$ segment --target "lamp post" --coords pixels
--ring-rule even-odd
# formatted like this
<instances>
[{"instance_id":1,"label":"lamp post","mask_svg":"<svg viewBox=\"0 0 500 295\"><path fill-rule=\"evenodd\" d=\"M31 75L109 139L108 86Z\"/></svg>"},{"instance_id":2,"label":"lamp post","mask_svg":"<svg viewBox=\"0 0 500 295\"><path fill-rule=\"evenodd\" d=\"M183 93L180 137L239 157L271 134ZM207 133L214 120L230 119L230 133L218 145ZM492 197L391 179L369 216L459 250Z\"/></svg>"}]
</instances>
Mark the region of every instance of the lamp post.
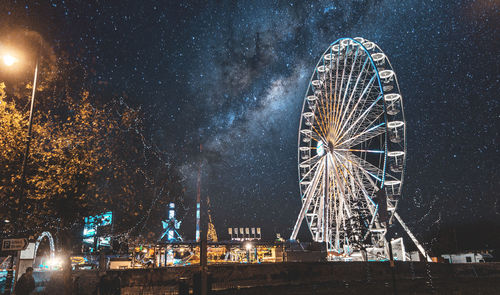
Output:
<instances>
[{"instance_id":1,"label":"lamp post","mask_svg":"<svg viewBox=\"0 0 500 295\"><path fill-rule=\"evenodd\" d=\"M34 73L33 86L31 97L30 109L28 125L28 132L26 145L23 160L21 174L21 184L19 192L19 202L18 209L15 215L14 221L17 222L19 217L19 213L24 210L25 197L24 194L24 188L26 180L26 170L29 153L30 147L32 128L33 115L35 98L37 81L38 74L39 60L38 55L37 55ZM19 61L15 56L9 54L5 54L2 59L6 66L11 66L15 64Z\"/></svg>"},{"instance_id":2,"label":"lamp post","mask_svg":"<svg viewBox=\"0 0 500 295\"><path fill-rule=\"evenodd\" d=\"M34 108L35 97L37 81L39 63L38 56L37 57L35 67L32 93L31 98L30 111L28 125L28 130L27 141L23 161L21 175L21 183L20 192L19 207L18 214L22 212L24 209L25 197L24 192L24 188L26 180L26 171L27 163L30 147L32 127L33 114Z\"/></svg>"},{"instance_id":3,"label":"lamp post","mask_svg":"<svg viewBox=\"0 0 500 295\"><path fill-rule=\"evenodd\" d=\"M28 125L28 133L26 146L22 165L21 176L21 184L19 192L19 199L18 210L14 214L14 222L18 222L20 212L24 210L25 197L24 194L24 189L26 174L26 169L30 146L32 126L33 114L37 80L38 72L39 60L37 55L34 74L33 86L31 98L30 111ZM12 286L13 272L14 254L12 254L9 263L9 269L7 273L6 280L6 284L4 294L6 295L10 295ZM10 67L18 62L17 58L9 54L5 54L2 59L5 65ZM17 270L16 275L21 270Z\"/></svg>"}]
</instances>

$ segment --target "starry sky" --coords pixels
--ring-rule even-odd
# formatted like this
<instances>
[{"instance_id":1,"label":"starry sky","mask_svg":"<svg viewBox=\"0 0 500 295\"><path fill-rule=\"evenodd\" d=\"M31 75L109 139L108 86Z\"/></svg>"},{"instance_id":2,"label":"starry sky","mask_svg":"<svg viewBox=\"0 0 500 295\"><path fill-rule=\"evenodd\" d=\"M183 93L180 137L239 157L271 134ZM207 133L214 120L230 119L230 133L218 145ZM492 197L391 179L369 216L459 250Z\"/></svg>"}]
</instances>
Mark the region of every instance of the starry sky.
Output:
<instances>
[{"instance_id":1,"label":"starry sky","mask_svg":"<svg viewBox=\"0 0 500 295\"><path fill-rule=\"evenodd\" d=\"M442 228L468 226L500 230L500 180L499 125L500 35L499 0L462 1L394 0L306 1L17 1L1 0L0 19L3 28L23 28L39 32L56 52L66 52L73 59L86 67L91 91L101 94L103 100L123 96L131 105L142 108L147 116L145 120L153 141L172 156L186 186L186 214L183 232L194 236L193 206L199 162L203 162L203 194L210 196L214 222L219 232L227 232L227 226L260 226L269 237L276 231L289 236L300 208L297 166L297 137L301 106L311 73L322 52L337 38L361 36L377 43L389 57L399 79L407 123L407 166L403 199L399 213L424 243L432 243L434 233ZM479 241L469 247L485 247L489 238L488 231L478 230ZM308 239L304 225L299 238ZM199 144L203 144L203 154L199 153Z\"/></svg>"}]
</instances>

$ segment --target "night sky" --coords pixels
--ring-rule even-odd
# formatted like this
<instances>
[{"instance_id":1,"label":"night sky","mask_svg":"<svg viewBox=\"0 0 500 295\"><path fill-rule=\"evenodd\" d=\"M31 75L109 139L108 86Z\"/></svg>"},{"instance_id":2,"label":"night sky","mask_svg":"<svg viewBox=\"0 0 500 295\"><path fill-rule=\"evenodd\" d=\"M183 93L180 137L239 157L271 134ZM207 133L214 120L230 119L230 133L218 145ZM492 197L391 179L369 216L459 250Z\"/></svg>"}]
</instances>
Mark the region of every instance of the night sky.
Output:
<instances>
[{"instance_id":1,"label":"night sky","mask_svg":"<svg viewBox=\"0 0 500 295\"><path fill-rule=\"evenodd\" d=\"M203 193L210 196L213 216L217 230L226 234L228 226L261 226L269 237L279 231L288 238L300 209L297 163L297 137L301 106L315 64L329 44L341 37L361 36L377 43L388 56L399 79L407 123L407 166L404 191L399 210L401 216L425 244L432 242L432 233L446 227L475 226L482 239L469 247L485 247L490 233L482 228L500 228L499 75L500 66L499 1L492 0L462 1L317 1L291 3L283 1L198 1L189 3L177 1L35 1L1 1L0 17L3 29L20 28L39 32L57 53L64 52L87 68L89 90L107 99L123 96L128 103L143 110L152 140L171 155L175 165L184 178L188 213L183 224L183 233L194 236L193 202L195 198L196 176L200 159L204 164ZM299 238L309 238L304 226ZM199 154L199 144L203 144L203 155Z\"/></svg>"}]
</instances>

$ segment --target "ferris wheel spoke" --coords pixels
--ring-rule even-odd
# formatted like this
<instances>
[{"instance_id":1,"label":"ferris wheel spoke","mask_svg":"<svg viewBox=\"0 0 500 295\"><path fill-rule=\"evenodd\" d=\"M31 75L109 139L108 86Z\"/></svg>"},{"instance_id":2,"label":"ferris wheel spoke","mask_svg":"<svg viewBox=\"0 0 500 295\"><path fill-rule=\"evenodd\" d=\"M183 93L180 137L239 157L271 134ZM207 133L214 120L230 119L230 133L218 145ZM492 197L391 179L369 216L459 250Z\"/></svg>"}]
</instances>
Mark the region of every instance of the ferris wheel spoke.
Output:
<instances>
[{"instance_id":1,"label":"ferris wheel spoke","mask_svg":"<svg viewBox=\"0 0 500 295\"><path fill-rule=\"evenodd\" d=\"M313 132L311 135L311 139L317 142L321 141L325 140L324 139L323 135L319 133L314 130L312 130ZM313 148L312 146L311 148Z\"/></svg>"},{"instance_id":2,"label":"ferris wheel spoke","mask_svg":"<svg viewBox=\"0 0 500 295\"><path fill-rule=\"evenodd\" d=\"M318 76L319 86L312 85L315 89L313 97L315 97L314 101L314 105L311 107L312 113L310 113L311 119L314 118L314 121L310 124L316 125L318 128L317 133L321 134L325 138L328 133L328 122L327 115L325 111L325 104L327 104L327 100L325 98L324 89L322 89L324 83L322 81Z\"/></svg>"},{"instance_id":3,"label":"ferris wheel spoke","mask_svg":"<svg viewBox=\"0 0 500 295\"><path fill-rule=\"evenodd\" d=\"M358 124L360 120L364 120L364 119L367 115L375 106L380 100L383 96L381 95L379 95L377 99L357 118L350 126L346 131L341 134L340 135L336 142L337 143L345 137L349 132L352 128L354 128Z\"/></svg>"},{"instance_id":4,"label":"ferris wheel spoke","mask_svg":"<svg viewBox=\"0 0 500 295\"><path fill-rule=\"evenodd\" d=\"M339 163L348 171L354 181L357 185L365 199L368 208L372 215L374 214L375 208L375 204L371 198L369 193L366 190L367 183L364 183L357 170L352 169L348 169L340 159L338 155L334 153L334 155ZM375 187L377 186L372 182L369 184L373 184L374 188Z\"/></svg>"},{"instance_id":5,"label":"ferris wheel spoke","mask_svg":"<svg viewBox=\"0 0 500 295\"><path fill-rule=\"evenodd\" d=\"M338 122L340 119L341 114L344 108L345 99L345 95L344 98L343 96L341 102L340 100L341 96L344 86L345 75L345 71L347 67L347 63L349 50L349 46L347 46L346 51L344 55L344 62L342 70L342 76L340 84L340 87L337 93L336 98L339 102L339 104L340 108L336 110L334 114L333 121L330 126L337 126ZM345 83L348 84L348 81Z\"/></svg>"},{"instance_id":6,"label":"ferris wheel spoke","mask_svg":"<svg viewBox=\"0 0 500 295\"><path fill-rule=\"evenodd\" d=\"M317 105L316 103L317 108L316 110L320 117L320 127L325 135L325 137L328 133L328 126L329 122L328 113L329 104L328 97L328 89L327 80L326 76L330 73L329 67L326 66L323 60L323 67L325 67L325 73L321 73L316 69L319 86L315 92L315 95L318 96Z\"/></svg>"},{"instance_id":7,"label":"ferris wheel spoke","mask_svg":"<svg viewBox=\"0 0 500 295\"><path fill-rule=\"evenodd\" d=\"M375 126L373 125L379 123L384 112L383 106L378 106L374 111L369 114L371 115L366 117L358 124L357 128L351 133L354 134L363 133L371 128L376 127L378 128L380 126ZM385 127L381 129L385 131ZM360 133L359 130L363 130Z\"/></svg>"},{"instance_id":8,"label":"ferris wheel spoke","mask_svg":"<svg viewBox=\"0 0 500 295\"><path fill-rule=\"evenodd\" d=\"M321 158L316 158L316 161L307 161L309 160L304 161L299 164L302 169L307 169L308 166L310 168L304 173L302 177L299 181L300 184L305 185L311 182L308 180L310 179L309 176L314 172L317 167L318 169L318 165L321 161ZM304 190L305 193L305 190L307 187Z\"/></svg>"},{"instance_id":9,"label":"ferris wheel spoke","mask_svg":"<svg viewBox=\"0 0 500 295\"><path fill-rule=\"evenodd\" d=\"M324 83L325 89L325 106L324 110L326 119L325 125L325 129L328 134L330 127L330 122L331 112L332 106L334 102L332 100L332 94L334 91L333 86L334 88L332 73L333 75L332 66L332 62L330 59L330 67L328 72L325 76L325 79L328 74L327 80L326 78ZM338 70L338 65L337 63L336 70L337 72ZM330 51L332 54L332 50L330 47Z\"/></svg>"},{"instance_id":10,"label":"ferris wheel spoke","mask_svg":"<svg viewBox=\"0 0 500 295\"><path fill-rule=\"evenodd\" d=\"M302 222L307 212L310 208L310 205L312 201L315 192L316 191L311 188L317 187L319 180L323 170L325 161L320 161L321 164L315 172L315 174L311 182L310 186L306 189L305 196L299 216L293 230L291 240L295 240L299 229Z\"/></svg>"},{"instance_id":11,"label":"ferris wheel spoke","mask_svg":"<svg viewBox=\"0 0 500 295\"><path fill-rule=\"evenodd\" d=\"M335 233L334 248L339 248L340 236L340 226L343 216L341 208L341 204L340 199L342 198L343 194L342 188L339 184L336 186L337 196L334 200L333 205L334 219Z\"/></svg>"},{"instance_id":12,"label":"ferris wheel spoke","mask_svg":"<svg viewBox=\"0 0 500 295\"><path fill-rule=\"evenodd\" d=\"M378 190L378 186L368 174L364 170L357 168L352 170L352 174L354 175L354 179L358 185L364 197L365 204L373 217L376 212L376 205L372 198L373 194ZM368 186L373 188L371 193L367 191ZM361 172L361 176L360 173L358 173Z\"/></svg>"},{"instance_id":13,"label":"ferris wheel spoke","mask_svg":"<svg viewBox=\"0 0 500 295\"><path fill-rule=\"evenodd\" d=\"M336 239L338 244L340 239L344 239L348 244L348 236L344 234L347 232L346 224L346 220L348 220L352 217L351 206L351 200L357 197L357 193L355 189L351 189L348 179L349 179L348 170L344 171L340 168L338 164L340 164L343 166L341 162L337 164L333 164L336 169L336 176L337 182L341 188L341 196L338 200L338 209L337 214L339 217L337 223L338 227L336 228L342 227L343 237L339 235ZM333 156L331 156L332 163L334 163ZM336 230L340 233L340 230Z\"/></svg>"},{"instance_id":14,"label":"ferris wheel spoke","mask_svg":"<svg viewBox=\"0 0 500 295\"><path fill-rule=\"evenodd\" d=\"M346 120L346 121L338 133L340 137L337 137L337 142L341 140L343 138L362 120L366 117L379 101L382 97L382 95L379 95L375 101L373 101L371 105L365 110L354 120L353 120L351 124L344 133L344 130L349 122L350 122L350 120ZM362 98L366 93L366 92L373 83L373 80L374 82L376 76L373 76L370 80L370 81L363 91L359 99L360 102Z\"/></svg>"},{"instance_id":15,"label":"ferris wheel spoke","mask_svg":"<svg viewBox=\"0 0 500 295\"><path fill-rule=\"evenodd\" d=\"M317 182L317 186L312 189L314 189L314 193L315 205L313 213L316 219L315 230L315 234L318 240L321 234L324 240L324 230L326 226L327 219L325 213L325 206L326 198L324 197L325 173L326 165L323 170L319 175L319 181Z\"/></svg>"},{"instance_id":16,"label":"ferris wheel spoke","mask_svg":"<svg viewBox=\"0 0 500 295\"><path fill-rule=\"evenodd\" d=\"M335 151L344 152L356 152L369 153L382 154L386 152L383 150L376 150L358 149L335 149Z\"/></svg>"},{"instance_id":17,"label":"ferris wheel spoke","mask_svg":"<svg viewBox=\"0 0 500 295\"><path fill-rule=\"evenodd\" d=\"M350 163L344 163L340 160L338 156L334 154L335 160L336 160L338 164L337 166L342 166L346 173L342 174L345 185L347 186L350 191L351 195L353 196L352 200L358 199L359 192L361 189L361 187L359 187L359 183L357 183L355 176L356 172L352 169L352 166ZM348 166L351 166L351 168L348 168ZM350 179L350 184L349 182Z\"/></svg>"},{"instance_id":18,"label":"ferris wheel spoke","mask_svg":"<svg viewBox=\"0 0 500 295\"><path fill-rule=\"evenodd\" d=\"M326 142L323 135L313 126L310 126L313 128L309 129L304 129L300 131L302 138L304 138L304 142L308 142L311 140L317 141L317 142L321 141ZM305 139L308 139L308 141L305 141Z\"/></svg>"},{"instance_id":19,"label":"ferris wheel spoke","mask_svg":"<svg viewBox=\"0 0 500 295\"><path fill-rule=\"evenodd\" d=\"M327 125L328 124L327 121L325 111L323 106L318 103L317 106L318 111L317 112L319 115L319 121L318 126L324 136L328 135L327 130L328 130ZM323 101L322 99L321 101Z\"/></svg>"},{"instance_id":20,"label":"ferris wheel spoke","mask_svg":"<svg viewBox=\"0 0 500 295\"><path fill-rule=\"evenodd\" d=\"M320 165L321 161L321 159L325 156L322 156L314 165L313 163L313 167L312 167L305 173L300 181L302 183L306 178L307 177L308 177L310 173L316 169L319 163ZM299 164L301 165L304 163ZM308 164L307 162L306 165Z\"/></svg>"},{"instance_id":21,"label":"ferris wheel spoke","mask_svg":"<svg viewBox=\"0 0 500 295\"><path fill-rule=\"evenodd\" d=\"M352 172L351 174L352 168L352 164L348 164L346 168L345 164L344 166L349 175L349 179L351 187L351 191L355 192L356 194L356 198L352 200L352 201L349 205L351 209L351 203L359 203L359 202L361 198L360 196L362 196L361 189L357 184L355 180L355 177Z\"/></svg>"},{"instance_id":22,"label":"ferris wheel spoke","mask_svg":"<svg viewBox=\"0 0 500 295\"><path fill-rule=\"evenodd\" d=\"M316 133L322 137L325 137L327 133L325 125L324 120L321 104L317 102L314 103L315 107L313 111L314 112L309 112L308 115L310 118L309 124L310 124ZM322 102L320 101L324 101L319 96L316 100ZM317 97L316 94L313 96ZM318 128L315 127L317 126Z\"/></svg>"},{"instance_id":23,"label":"ferris wheel spoke","mask_svg":"<svg viewBox=\"0 0 500 295\"><path fill-rule=\"evenodd\" d=\"M385 122L379 124L368 129L366 129L360 133L349 138L338 144L339 147L354 147L375 137L377 137L385 133L386 131L385 126Z\"/></svg>"},{"instance_id":24,"label":"ferris wheel spoke","mask_svg":"<svg viewBox=\"0 0 500 295\"><path fill-rule=\"evenodd\" d=\"M316 129L313 124L312 127L314 133L311 138L317 141L319 140L317 139L324 141L322 142L326 142L325 139L325 134L324 134ZM314 135L318 137L319 138L315 138Z\"/></svg>"},{"instance_id":25,"label":"ferris wheel spoke","mask_svg":"<svg viewBox=\"0 0 500 295\"><path fill-rule=\"evenodd\" d=\"M351 163L355 166L375 179L380 182L382 182L382 179L383 171L377 167L363 159L351 153L348 156L341 153L335 152L338 156L342 157L345 161L347 161Z\"/></svg>"},{"instance_id":26,"label":"ferris wheel spoke","mask_svg":"<svg viewBox=\"0 0 500 295\"><path fill-rule=\"evenodd\" d=\"M306 199L302 201L304 201L305 204L307 202L307 198L311 193L313 194L316 192L316 188L318 183L318 179L321 178L322 171L324 167L324 161L319 161L320 165L319 165L318 169L315 170L314 175L311 182L304 192L304 196L306 196Z\"/></svg>"},{"instance_id":27,"label":"ferris wheel spoke","mask_svg":"<svg viewBox=\"0 0 500 295\"><path fill-rule=\"evenodd\" d=\"M358 82L359 90L357 85L351 94L351 96L357 95L357 101L355 106L350 110L348 118L341 121L336 128L336 133L338 134L344 126L348 123L352 116L364 109L365 103L368 98L368 94L370 93L376 77L376 73L369 78L368 79L369 71L367 70L362 72L358 75L358 79L360 79L361 83ZM368 60L365 60L365 63L362 65L365 67Z\"/></svg>"},{"instance_id":28,"label":"ferris wheel spoke","mask_svg":"<svg viewBox=\"0 0 500 295\"><path fill-rule=\"evenodd\" d=\"M340 58L337 59L336 80L335 89L333 93L333 98L330 94L330 101L332 101L332 107L330 111L330 119L329 124L330 130L335 124L338 115L342 107L342 105L340 97L343 87L345 74L345 70L347 61L348 48L347 46L346 51L342 56L343 58L343 65L340 73L339 74L340 65L339 67L340 62ZM339 56L341 56L341 53L339 49Z\"/></svg>"},{"instance_id":29,"label":"ferris wheel spoke","mask_svg":"<svg viewBox=\"0 0 500 295\"><path fill-rule=\"evenodd\" d=\"M315 106L314 114L318 113L319 116L319 120L314 120L319 122L318 126L322 133L326 136L328 128L328 120L325 108L328 103L329 102L325 99L325 93L324 95L325 90L321 88L321 82L319 88L314 91L314 96L318 97L317 98L314 104ZM320 77L319 80L320 81L322 81ZM318 117L315 114L315 118Z\"/></svg>"},{"instance_id":30,"label":"ferris wheel spoke","mask_svg":"<svg viewBox=\"0 0 500 295\"><path fill-rule=\"evenodd\" d=\"M363 159L353 154L350 154L349 157L354 165L358 168L362 170L362 172L366 173L379 182L382 182L383 172L384 171L380 169L374 165Z\"/></svg>"},{"instance_id":31,"label":"ferris wheel spoke","mask_svg":"<svg viewBox=\"0 0 500 295\"><path fill-rule=\"evenodd\" d=\"M356 50L354 59L352 62L350 69L349 76L347 80L347 84L344 90L344 93L342 99L342 107L337 120L334 122L333 129L334 135L335 133L338 125L340 125L342 121L345 116L345 114L349 108L351 102L352 94L348 99L347 103L345 106L345 110L343 110L344 108L344 103L346 98L349 91L349 87L351 83L352 77L353 72L357 61L358 51L359 53L359 46ZM357 81L359 81L360 74L358 77ZM358 84L356 83L355 87Z\"/></svg>"},{"instance_id":32,"label":"ferris wheel spoke","mask_svg":"<svg viewBox=\"0 0 500 295\"><path fill-rule=\"evenodd\" d=\"M331 116L332 118L334 112L337 108L339 103L337 95L337 90L339 86L338 84L339 72L339 63L340 59L336 57L335 77L335 85L334 89L330 93L330 102L333 102L330 104L329 115L329 128L331 128L331 121L332 123ZM338 53L340 56L340 49ZM333 98L332 96L333 93Z\"/></svg>"},{"instance_id":33,"label":"ferris wheel spoke","mask_svg":"<svg viewBox=\"0 0 500 295\"><path fill-rule=\"evenodd\" d=\"M377 171L377 175L384 175L384 182L388 180L399 180L399 178L394 176L386 171L385 172L385 176L384 172L372 164L356 155L351 153L349 158L352 158L356 159L360 164L361 162L361 166L357 166L361 168L362 166L368 168L364 170L367 172L372 171L371 177L372 175L375 171Z\"/></svg>"},{"instance_id":34,"label":"ferris wheel spoke","mask_svg":"<svg viewBox=\"0 0 500 295\"><path fill-rule=\"evenodd\" d=\"M349 182L346 178L349 178L348 172L344 165L342 165L346 171L346 173L344 173L339 165L334 163L334 158L330 153L329 159L334 167L335 167L335 173L333 173L336 177L337 183L341 184L345 184L341 187L346 188L349 192L349 194L346 194L344 189L342 193L342 197L339 201L343 202L343 205L349 205L351 198L357 198L356 197L357 195L354 190L351 189ZM348 206L345 206L347 215L349 219L350 218L352 214ZM351 197L350 199L349 197L350 195ZM338 176L340 175L341 177Z\"/></svg>"},{"instance_id":35,"label":"ferris wheel spoke","mask_svg":"<svg viewBox=\"0 0 500 295\"><path fill-rule=\"evenodd\" d=\"M368 184L365 180L364 182L363 179L360 174L361 173L365 176L366 176L364 170L359 168L356 163L353 163L353 161L349 160L338 153L334 153L337 160L338 162L342 164L353 178L355 182L360 186L358 187L368 195L370 195L366 190L367 184L372 185L373 185L374 189L376 186L375 182L373 182L372 178L366 178L369 183ZM347 165L351 168L347 168L346 166Z\"/></svg>"},{"instance_id":36,"label":"ferris wheel spoke","mask_svg":"<svg viewBox=\"0 0 500 295\"><path fill-rule=\"evenodd\" d=\"M366 62L365 67L360 73L359 75L361 78L359 84L359 88L356 88L356 90L360 89L359 90L354 93L359 96L371 81L371 77L372 78L374 74L376 77L376 73L373 72L373 68L369 62L369 57L364 61ZM368 86L368 93L370 93L372 88L374 84ZM364 105L364 101L359 108L363 109ZM369 66L367 68L366 65L367 65Z\"/></svg>"},{"instance_id":37,"label":"ferris wheel spoke","mask_svg":"<svg viewBox=\"0 0 500 295\"><path fill-rule=\"evenodd\" d=\"M318 155L316 155L312 157L301 162L299 163L302 164L308 164L317 163L316 159L317 160L321 157Z\"/></svg>"},{"instance_id":38,"label":"ferris wheel spoke","mask_svg":"<svg viewBox=\"0 0 500 295\"><path fill-rule=\"evenodd\" d=\"M313 234L317 237L318 231L319 230L318 226L320 223L319 216L321 197L318 193L318 189L316 187L314 190L312 199L311 204L306 213L305 217Z\"/></svg>"},{"instance_id":39,"label":"ferris wheel spoke","mask_svg":"<svg viewBox=\"0 0 500 295\"><path fill-rule=\"evenodd\" d=\"M349 105L357 89L358 85L363 73L364 73L364 69L369 59L368 57L367 57L364 62L359 75L358 75L354 86L348 101L348 105ZM339 131L340 126L342 126L345 118L345 114L347 113L348 109L347 107L345 112L344 112L342 117L338 126L334 126L334 132L335 136L337 136ZM360 100L361 102L362 95L361 95L358 100L356 104L353 107L348 118L346 119L348 120L359 104ZM354 62L353 65L354 67Z\"/></svg>"}]
</instances>

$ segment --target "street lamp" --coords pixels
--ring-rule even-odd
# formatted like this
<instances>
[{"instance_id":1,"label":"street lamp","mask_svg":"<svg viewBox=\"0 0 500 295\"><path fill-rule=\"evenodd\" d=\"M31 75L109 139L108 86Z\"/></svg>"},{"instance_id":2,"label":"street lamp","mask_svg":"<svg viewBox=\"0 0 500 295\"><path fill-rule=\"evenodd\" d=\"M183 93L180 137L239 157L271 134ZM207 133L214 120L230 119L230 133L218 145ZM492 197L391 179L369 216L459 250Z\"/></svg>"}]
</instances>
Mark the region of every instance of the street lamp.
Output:
<instances>
[{"instance_id":1,"label":"street lamp","mask_svg":"<svg viewBox=\"0 0 500 295\"><path fill-rule=\"evenodd\" d=\"M7 66L11 66L19 61L18 60L16 57L15 57L9 54L5 54L2 59L3 59L4 64Z\"/></svg>"},{"instance_id":2,"label":"street lamp","mask_svg":"<svg viewBox=\"0 0 500 295\"><path fill-rule=\"evenodd\" d=\"M19 210L15 211L13 220L16 224L19 219L20 212L24 210L25 197L24 194L24 188L26 175L26 169L30 146L31 139L32 125L34 105L38 72L39 58L39 54L37 54L34 73L33 87L32 92L29 118L28 125L28 130L27 141L23 161L21 175L21 185L19 191L19 200L18 209ZM10 291L12 283L13 276L13 272L12 268L14 255L12 255L10 260L9 269L7 273L6 284L6 288L5 294L10 295ZM7 53L2 56L3 63L9 67L19 62L19 59L13 55Z\"/></svg>"},{"instance_id":3,"label":"street lamp","mask_svg":"<svg viewBox=\"0 0 500 295\"><path fill-rule=\"evenodd\" d=\"M25 203L24 188L26 175L26 169L27 163L30 147L32 128L33 113L34 107L35 96L37 84L38 69L39 63L38 54L37 56L35 65L32 94L31 97L30 111L28 125L28 130L27 141L23 161L21 173L21 185L19 193L19 206L14 219L15 223L17 221L19 213L24 210L24 201ZM12 54L7 53L2 56L3 63L9 67L19 62L18 58Z\"/></svg>"}]
</instances>

